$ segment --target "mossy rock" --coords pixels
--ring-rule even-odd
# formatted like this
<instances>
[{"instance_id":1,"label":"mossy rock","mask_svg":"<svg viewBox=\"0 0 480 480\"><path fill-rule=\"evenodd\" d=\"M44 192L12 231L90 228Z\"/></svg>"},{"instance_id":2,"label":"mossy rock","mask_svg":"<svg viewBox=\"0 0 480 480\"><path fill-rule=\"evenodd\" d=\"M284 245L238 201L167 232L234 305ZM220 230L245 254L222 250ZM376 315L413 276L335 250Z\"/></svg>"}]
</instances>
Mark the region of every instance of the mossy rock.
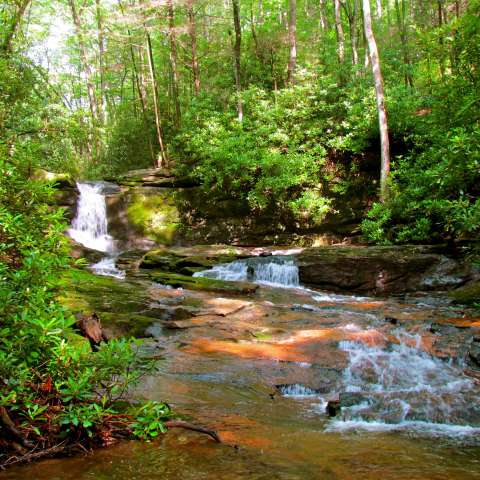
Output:
<instances>
[{"instance_id":1,"label":"mossy rock","mask_svg":"<svg viewBox=\"0 0 480 480\"><path fill-rule=\"evenodd\" d=\"M258 290L258 285L247 282L235 282L199 277L194 277L172 273L162 272L153 272L150 276L153 281L177 288L183 288L193 290L209 291L218 293L241 294L245 295L254 293Z\"/></svg>"},{"instance_id":2,"label":"mossy rock","mask_svg":"<svg viewBox=\"0 0 480 480\"><path fill-rule=\"evenodd\" d=\"M454 303L469 305L472 305L476 303L480 303L480 282L475 282L466 285L462 287L448 293L449 297L453 299Z\"/></svg>"},{"instance_id":3,"label":"mossy rock","mask_svg":"<svg viewBox=\"0 0 480 480\"><path fill-rule=\"evenodd\" d=\"M158 243L169 245L174 242L175 234L180 225L180 216L175 203L172 192L167 190L163 190L154 195L138 192L133 193L129 196L127 212L127 216L130 223L139 230L142 235Z\"/></svg>"},{"instance_id":4,"label":"mossy rock","mask_svg":"<svg viewBox=\"0 0 480 480\"><path fill-rule=\"evenodd\" d=\"M56 188L76 188L76 184L70 174L66 173L62 173L50 172L46 170L38 168L39 169L35 169L31 176L32 179L44 182L53 184Z\"/></svg>"},{"instance_id":5,"label":"mossy rock","mask_svg":"<svg viewBox=\"0 0 480 480\"><path fill-rule=\"evenodd\" d=\"M140 268L149 269L159 269L166 272L179 273L187 275L193 275L193 273L210 268L219 263L228 263L234 261L242 255L233 249L231 250L219 248L219 252L211 251L202 252L201 248L195 251L195 248L191 249L169 249L164 248L152 250L144 255L140 263Z\"/></svg>"}]
</instances>

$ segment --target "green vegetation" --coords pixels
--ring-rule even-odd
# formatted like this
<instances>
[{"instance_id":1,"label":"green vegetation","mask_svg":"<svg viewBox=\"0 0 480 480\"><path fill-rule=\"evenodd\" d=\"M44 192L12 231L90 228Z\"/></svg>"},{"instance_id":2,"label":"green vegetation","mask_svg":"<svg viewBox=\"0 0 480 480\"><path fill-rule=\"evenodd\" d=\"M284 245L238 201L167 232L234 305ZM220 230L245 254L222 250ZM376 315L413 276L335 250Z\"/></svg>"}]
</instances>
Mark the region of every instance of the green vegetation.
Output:
<instances>
[{"instance_id":1,"label":"green vegetation","mask_svg":"<svg viewBox=\"0 0 480 480\"><path fill-rule=\"evenodd\" d=\"M2 140L0 147L0 421L2 435L0 446L0 466L30 458L30 452L55 452L79 445L107 445L115 438L127 436L152 437L165 430L162 421L173 415L165 404L147 404L137 412L126 405L118 403L143 375L155 368L155 364L141 355L138 342L124 338L102 343L95 352L86 340L74 332L75 318L56 299L62 273L71 263L64 231L63 212L49 206L53 191L50 185L29 178L43 150L45 139L25 137L18 134L25 127L15 122L20 107L24 124L36 122L35 98L31 95L30 66L18 59L12 64L2 58L2 82L7 83L8 95L3 95ZM24 74L22 83L14 83L20 71Z\"/></svg>"},{"instance_id":2,"label":"green vegetation","mask_svg":"<svg viewBox=\"0 0 480 480\"><path fill-rule=\"evenodd\" d=\"M365 241L381 244L453 242L476 239L480 230L480 118L479 114L480 0L376 0L339 0L314 2L305 0L194 0L157 2L16 0L3 2L0 14L0 414L3 438L0 451L7 456L13 448L67 446L77 442L108 443L113 435L127 434L149 439L163 430L162 420L172 415L165 404L148 404L131 413L116 403L151 365L139 356L139 345L127 339L114 340L94 350L74 332L73 310L92 307L82 296L68 295L62 307L58 300L59 282L71 265L63 235L63 213L52 208L52 183L71 183L74 178L112 178L132 169L161 167L177 174L177 185L160 176L162 186L200 185L204 209L236 208L240 218L274 212L276 225L300 230L319 228L350 202L353 221L363 219L361 227ZM128 209L129 220L149 237L169 245L184 219L175 206L160 196L146 198L138 194ZM190 277L196 269L211 263L199 257L196 264L180 266L182 259L169 257L165 273L151 273L154 279L174 286L231 291L228 282ZM385 137L387 122L381 115L386 105L389 137ZM248 284L238 287L245 294L255 288ZM111 426L120 417L121 433ZM136 180L127 176L125 184L136 185Z\"/></svg>"}]
</instances>

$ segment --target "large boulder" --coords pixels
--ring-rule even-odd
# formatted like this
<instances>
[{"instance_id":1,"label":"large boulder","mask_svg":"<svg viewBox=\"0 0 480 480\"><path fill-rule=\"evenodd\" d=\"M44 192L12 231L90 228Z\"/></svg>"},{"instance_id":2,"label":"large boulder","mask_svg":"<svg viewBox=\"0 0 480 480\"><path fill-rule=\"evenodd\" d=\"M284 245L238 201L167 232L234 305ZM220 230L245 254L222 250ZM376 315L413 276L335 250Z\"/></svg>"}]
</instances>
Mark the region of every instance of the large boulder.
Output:
<instances>
[{"instance_id":1,"label":"large boulder","mask_svg":"<svg viewBox=\"0 0 480 480\"><path fill-rule=\"evenodd\" d=\"M406 246L404 247L326 247L306 249L298 255L298 261L300 281L305 284L328 290L376 294L386 294L433 290L447 290L461 286L479 274L468 262L456 260L441 253L439 247L419 246Z\"/></svg>"}]
</instances>

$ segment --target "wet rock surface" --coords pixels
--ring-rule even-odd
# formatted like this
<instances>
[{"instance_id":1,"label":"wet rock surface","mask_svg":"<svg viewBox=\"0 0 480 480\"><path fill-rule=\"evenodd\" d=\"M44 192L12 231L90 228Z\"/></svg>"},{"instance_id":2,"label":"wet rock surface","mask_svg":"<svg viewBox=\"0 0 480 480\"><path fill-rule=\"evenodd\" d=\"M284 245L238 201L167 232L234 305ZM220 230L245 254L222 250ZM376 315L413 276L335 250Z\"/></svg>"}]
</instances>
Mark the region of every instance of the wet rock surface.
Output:
<instances>
[{"instance_id":1,"label":"wet rock surface","mask_svg":"<svg viewBox=\"0 0 480 480\"><path fill-rule=\"evenodd\" d=\"M443 254L439 247L417 246L419 247L329 247L304 249L297 257L301 282L322 289L383 295L432 290L446 290L458 287L478 277L479 273L468 261L452 259Z\"/></svg>"}]
</instances>

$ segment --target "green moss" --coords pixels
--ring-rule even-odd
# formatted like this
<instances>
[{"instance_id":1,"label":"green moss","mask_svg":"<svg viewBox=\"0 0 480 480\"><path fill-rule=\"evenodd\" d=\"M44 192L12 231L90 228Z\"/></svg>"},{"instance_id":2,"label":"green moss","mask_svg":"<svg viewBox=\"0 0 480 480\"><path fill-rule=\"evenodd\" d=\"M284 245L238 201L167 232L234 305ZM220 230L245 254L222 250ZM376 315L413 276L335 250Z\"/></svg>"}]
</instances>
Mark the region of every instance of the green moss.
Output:
<instances>
[{"instance_id":1,"label":"green moss","mask_svg":"<svg viewBox=\"0 0 480 480\"><path fill-rule=\"evenodd\" d=\"M210 268L219 263L226 263L234 261L238 256L233 253L221 250L219 253L215 252L209 252L203 253L200 248L198 252L187 249L182 250L178 249L155 249L145 254L140 263L140 268L155 268L166 272L181 273L187 275L191 275L195 272Z\"/></svg>"},{"instance_id":2,"label":"green moss","mask_svg":"<svg viewBox=\"0 0 480 480\"><path fill-rule=\"evenodd\" d=\"M449 297L453 299L455 303L463 304L468 305L472 305L480 302L480 282L476 282L450 292L448 293Z\"/></svg>"},{"instance_id":3,"label":"green moss","mask_svg":"<svg viewBox=\"0 0 480 480\"><path fill-rule=\"evenodd\" d=\"M201 290L221 293L242 294L249 294L253 293L258 289L258 285L247 282L234 282L198 277L192 277L173 273L159 272L155 272L151 274L151 280L177 288L179 287L194 290Z\"/></svg>"},{"instance_id":4,"label":"green moss","mask_svg":"<svg viewBox=\"0 0 480 480\"><path fill-rule=\"evenodd\" d=\"M180 221L180 215L175 205L173 197L171 192L162 190L152 195L137 192L133 193L129 201L129 205L127 211L128 220L147 237L157 242L168 245L172 244L175 233L179 227Z\"/></svg>"}]
</instances>

